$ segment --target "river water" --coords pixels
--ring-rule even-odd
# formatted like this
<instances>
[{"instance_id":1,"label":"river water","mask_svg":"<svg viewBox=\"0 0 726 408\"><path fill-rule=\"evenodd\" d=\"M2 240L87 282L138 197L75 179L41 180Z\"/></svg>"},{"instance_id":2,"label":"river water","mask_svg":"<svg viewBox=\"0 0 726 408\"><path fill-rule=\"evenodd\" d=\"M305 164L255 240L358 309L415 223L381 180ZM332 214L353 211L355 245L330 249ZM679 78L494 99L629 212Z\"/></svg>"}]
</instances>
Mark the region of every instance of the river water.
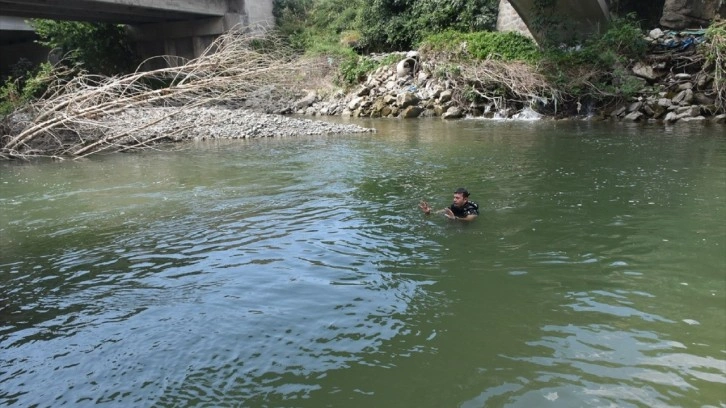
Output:
<instances>
[{"instance_id":1,"label":"river water","mask_svg":"<svg viewBox=\"0 0 726 408\"><path fill-rule=\"evenodd\" d=\"M175 145L169 150L99 156L87 160L0 165L0 406L81 406L157 407L724 407L726 403L726 140L723 127L593 123L587 122L440 121L423 119L358 122L379 129L373 134L204 142ZM471 225L422 214L416 206L424 198L440 209L449 204L455 187L468 187L482 214Z\"/></svg>"}]
</instances>

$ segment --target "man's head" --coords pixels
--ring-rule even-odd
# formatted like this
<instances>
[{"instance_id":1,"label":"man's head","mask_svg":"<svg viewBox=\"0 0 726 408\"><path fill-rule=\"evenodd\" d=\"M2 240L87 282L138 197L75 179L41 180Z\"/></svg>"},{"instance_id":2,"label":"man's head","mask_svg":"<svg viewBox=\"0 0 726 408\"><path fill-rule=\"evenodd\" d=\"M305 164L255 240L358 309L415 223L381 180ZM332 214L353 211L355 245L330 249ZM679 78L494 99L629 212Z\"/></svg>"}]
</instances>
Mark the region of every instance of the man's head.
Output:
<instances>
[{"instance_id":1,"label":"man's head","mask_svg":"<svg viewBox=\"0 0 726 408\"><path fill-rule=\"evenodd\" d=\"M459 188L454 192L453 201L454 206L458 207L462 207L468 201L469 193L465 188Z\"/></svg>"}]
</instances>

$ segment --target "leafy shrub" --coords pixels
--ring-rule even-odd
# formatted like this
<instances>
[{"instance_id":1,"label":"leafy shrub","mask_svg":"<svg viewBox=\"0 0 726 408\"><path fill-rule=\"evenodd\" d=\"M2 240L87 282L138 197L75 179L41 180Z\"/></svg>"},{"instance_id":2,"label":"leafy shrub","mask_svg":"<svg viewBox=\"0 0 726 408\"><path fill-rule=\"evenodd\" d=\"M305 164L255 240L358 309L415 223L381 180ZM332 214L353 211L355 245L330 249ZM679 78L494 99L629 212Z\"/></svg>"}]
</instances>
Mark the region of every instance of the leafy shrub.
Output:
<instances>
[{"instance_id":1,"label":"leafy shrub","mask_svg":"<svg viewBox=\"0 0 726 408\"><path fill-rule=\"evenodd\" d=\"M368 52L381 52L411 50L427 35L449 29L465 32L488 31L495 27L499 0L371 0L274 0L273 11L278 26L294 46L307 50L321 40L329 42L332 38L340 39L341 34L347 31L357 33L356 49Z\"/></svg>"},{"instance_id":2,"label":"leafy shrub","mask_svg":"<svg viewBox=\"0 0 726 408\"><path fill-rule=\"evenodd\" d=\"M604 34L589 45L592 51L603 50L610 50L626 58L632 58L636 59L644 56L648 49L648 44L644 37L643 32L640 27L635 15L631 13L624 18L614 18L608 29Z\"/></svg>"},{"instance_id":3,"label":"leafy shrub","mask_svg":"<svg viewBox=\"0 0 726 408\"><path fill-rule=\"evenodd\" d=\"M371 72L379 66L379 63L370 58L351 53L351 54L343 58L339 66L339 77L338 79L339 85L344 85L348 86L353 85L363 80L369 72Z\"/></svg>"},{"instance_id":4,"label":"leafy shrub","mask_svg":"<svg viewBox=\"0 0 726 408\"><path fill-rule=\"evenodd\" d=\"M4 83L0 88L0 115L6 115L25 104L42 96L46 91L49 84L54 76L53 69L50 63L45 62L36 67L28 69L25 73L18 75L17 69L12 69L18 77L11 76L5 79Z\"/></svg>"},{"instance_id":5,"label":"leafy shrub","mask_svg":"<svg viewBox=\"0 0 726 408\"><path fill-rule=\"evenodd\" d=\"M349 86L357 84L366 78L366 76L380 67L387 66L398 62L402 57L397 54L391 54L377 58L356 55L358 54L350 50L347 54L339 56L337 85L344 86Z\"/></svg>"},{"instance_id":6,"label":"leafy shrub","mask_svg":"<svg viewBox=\"0 0 726 408\"><path fill-rule=\"evenodd\" d=\"M360 16L360 29L362 33L362 44L364 49L372 51L399 51L412 49L422 41L428 35L447 30L466 32L489 31L494 29L498 10L498 0L452 0L448 1L432 0L372 0L365 8Z\"/></svg>"},{"instance_id":7,"label":"leafy shrub","mask_svg":"<svg viewBox=\"0 0 726 408\"><path fill-rule=\"evenodd\" d=\"M565 93L577 98L588 97L596 99L613 98L626 99L636 94L642 88L642 83L631 75L628 69L635 61L645 56L648 45L634 15L614 19L606 32L600 36L594 36L578 46L566 47L547 47L544 51L542 61L543 72L553 84Z\"/></svg>"},{"instance_id":8,"label":"leafy shrub","mask_svg":"<svg viewBox=\"0 0 726 408\"><path fill-rule=\"evenodd\" d=\"M463 58L482 59L494 59L507 61L518 60L533 62L539 59L540 55L539 49L533 40L518 33L510 32L488 32L466 33L451 31L446 31L439 34L431 35L424 40L421 47L422 51L444 52L458 55Z\"/></svg>"},{"instance_id":9,"label":"leafy shrub","mask_svg":"<svg viewBox=\"0 0 726 408\"><path fill-rule=\"evenodd\" d=\"M289 40L291 46L300 51L312 51L316 53L315 48L329 48L334 46L351 33L356 31L358 16L363 6L361 0L274 0L273 7L273 13L278 28Z\"/></svg>"}]
</instances>

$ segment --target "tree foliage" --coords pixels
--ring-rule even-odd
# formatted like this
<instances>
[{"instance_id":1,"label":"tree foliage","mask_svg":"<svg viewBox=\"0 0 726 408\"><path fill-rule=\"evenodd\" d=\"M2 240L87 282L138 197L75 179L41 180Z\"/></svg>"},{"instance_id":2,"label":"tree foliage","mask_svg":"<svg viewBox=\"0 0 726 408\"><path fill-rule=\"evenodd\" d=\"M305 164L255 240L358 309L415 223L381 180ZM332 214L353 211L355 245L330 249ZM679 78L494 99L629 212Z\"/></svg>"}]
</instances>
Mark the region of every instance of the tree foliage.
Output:
<instances>
[{"instance_id":1,"label":"tree foliage","mask_svg":"<svg viewBox=\"0 0 726 408\"><path fill-rule=\"evenodd\" d=\"M40 38L39 43L50 48L58 51L75 67L94 74L112 75L129 72L135 68L138 62L124 26L116 24L61 21L36 19L29 22Z\"/></svg>"},{"instance_id":2,"label":"tree foliage","mask_svg":"<svg viewBox=\"0 0 726 408\"><path fill-rule=\"evenodd\" d=\"M337 44L345 32L356 32L360 14L365 4L365 0L351 0L347 1L335 0L274 0L273 13L279 30L288 37L292 46L297 49L302 50L329 49L331 44Z\"/></svg>"},{"instance_id":3,"label":"tree foliage","mask_svg":"<svg viewBox=\"0 0 726 408\"><path fill-rule=\"evenodd\" d=\"M44 62L37 66L33 66L28 60L21 60L11 68L12 74L8 77L3 79L2 87L0 85L0 115L6 115L18 108L35 99L40 97L44 94L54 75L53 68L50 63Z\"/></svg>"},{"instance_id":4,"label":"tree foliage","mask_svg":"<svg viewBox=\"0 0 726 408\"><path fill-rule=\"evenodd\" d=\"M495 27L499 1L488 0L373 0L365 9L361 17L362 46L366 49L379 51L390 50L404 50L413 48L428 35L446 30L453 30L463 32L490 31Z\"/></svg>"},{"instance_id":5,"label":"tree foliage","mask_svg":"<svg viewBox=\"0 0 726 408\"><path fill-rule=\"evenodd\" d=\"M495 27L499 0L290 0L275 0L274 13L278 25L282 31L289 35L294 44L305 49L313 47L319 40L336 42L346 33L354 38L353 46L360 51L373 52L401 51L412 49L428 35L450 29L463 32L490 31Z\"/></svg>"},{"instance_id":6,"label":"tree foliage","mask_svg":"<svg viewBox=\"0 0 726 408\"><path fill-rule=\"evenodd\" d=\"M464 33L448 30L441 33L429 36L421 43L421 50L426 52L445 53L458 56L463 59L474 59L478 60L489 59L508 61L519 61L536 62L541 56L537 45L533 40L518 33L512 32L491 32L487 31L471 33Z\"/></svg>"}]
</instances>

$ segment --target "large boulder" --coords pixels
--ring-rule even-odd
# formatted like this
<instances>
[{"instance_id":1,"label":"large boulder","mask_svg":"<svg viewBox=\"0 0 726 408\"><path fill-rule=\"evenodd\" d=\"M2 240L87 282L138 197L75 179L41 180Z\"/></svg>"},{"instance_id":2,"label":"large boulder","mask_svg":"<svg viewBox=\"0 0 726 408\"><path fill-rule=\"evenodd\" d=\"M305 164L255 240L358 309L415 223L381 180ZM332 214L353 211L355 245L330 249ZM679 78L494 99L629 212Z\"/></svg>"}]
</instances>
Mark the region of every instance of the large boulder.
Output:
<instances>
[{"instance_id":1,"label":"large boulder","mask_svg":"<svg viewBox=\"0 0 726 408\"><path fill-rule=\"evenodd\" d=\"M416 106L409 106L403 110L401 114L401 118L407 119L410 118L415 118L419 116L420 116L423 111L424 110L420 107Z\"/></svg>"},{"instance_id":2,"label":"large boulder","mask_svg":"<svg viewBox=\"0 0 726 408\"><path fill-rule=\"evenodd\" d=\"M442 114L442 118L445 119L458 119L463 117L464 113L462 109L456 106L452 106L447 109L445 113Z\"/></svg>"},{"instance_id":3,"label":"large boulder","mask_svg":"<svg viewBox=\"0 0 726 408\"><path fill-rule=\"evenodd\" d=\"M624 118L625 121L631 121L636 122L640 120L644 115L643 113L636 111L634 112L632 112L626 115Z\"/></svg>"},{"instance_id":4,"label":"large boulder","mask_svg":"<svg viewBox=\"0 0 726 408\"><path fill-rule=\"evenodd\" d=\"M384 117L390 114L390 109L382 97L375 100L371 108L371 112L370 117Z\"/></svg>"},{"instance_id":5,"label":"large boulder","mask_svg":"<svg viewBox=\"0 0 726 408\"><path fill-rule=\"evenodd\" d=\"M420 100L414 93L409 92L405 92L398 95L396 102L398 106L402 109L406 108L410 106L418 104Z\"/></svg>"},{"instance_id":6,"label":"large boulder","mask_svg":"<svg viewBox=\"0 0 726 408\"><path fill-rule=\"evenodd\" d=\"M717 14L726 15L726 3L719 0L665 0L665 2L662 16L660 20L660 25L668 29L679 30L689 28L704 28L708 26Z\"/></svg>"},{"instance_id":7,"label":"large boulder","mask_svg":"<svg viewBox=\"0 0 726 408\"><path fill-rule=\"evenodd\" d=\"M663 76L663 74L655 71L653 66L640 62L638 62L633 66L632 70L635 75L646 80L651 83L655 82L659 77Z\"/></svg>"}]
</instances>

